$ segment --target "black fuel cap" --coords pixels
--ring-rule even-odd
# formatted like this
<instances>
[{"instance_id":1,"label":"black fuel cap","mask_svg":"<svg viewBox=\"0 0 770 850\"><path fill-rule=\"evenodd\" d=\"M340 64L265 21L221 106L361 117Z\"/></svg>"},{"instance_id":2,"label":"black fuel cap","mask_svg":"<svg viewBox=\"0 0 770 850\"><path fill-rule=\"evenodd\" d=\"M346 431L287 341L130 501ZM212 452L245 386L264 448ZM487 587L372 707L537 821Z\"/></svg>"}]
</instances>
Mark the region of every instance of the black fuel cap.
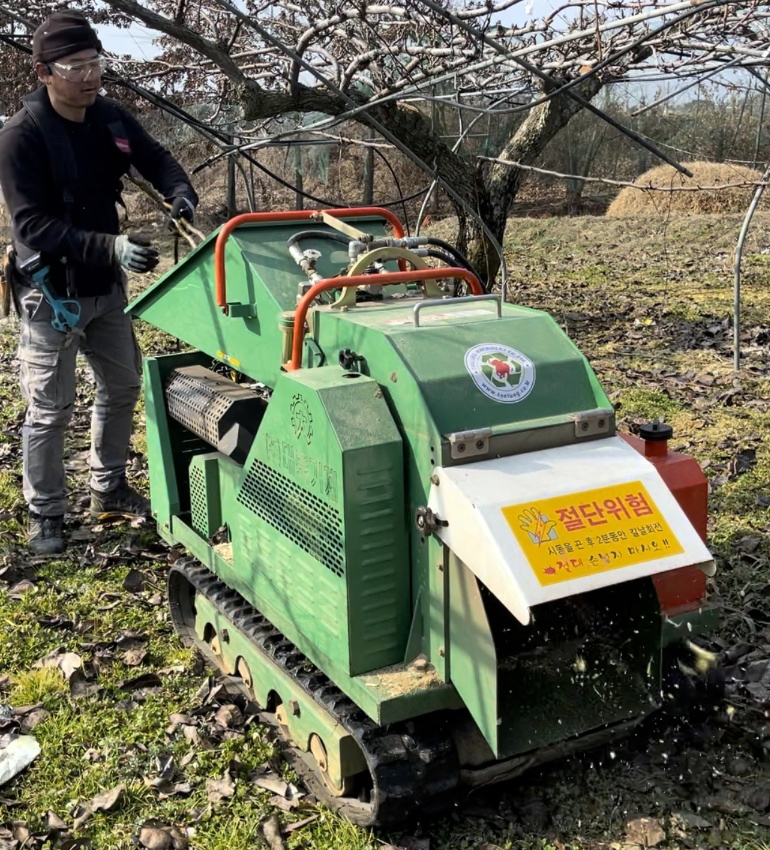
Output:
<instances>
[{"instance_id":1,"label":"black fuel cap","mask_svg":"<svg viewBox=\"0 0 770 850\"><path fill-rule=\"evenodd\" d=\"M640 437L645 440L656 441L662 441L671 439L673 435L673 429L671 425L661 422L649 422L641 425L638 432Z\"/></svg>"}]
</instances>

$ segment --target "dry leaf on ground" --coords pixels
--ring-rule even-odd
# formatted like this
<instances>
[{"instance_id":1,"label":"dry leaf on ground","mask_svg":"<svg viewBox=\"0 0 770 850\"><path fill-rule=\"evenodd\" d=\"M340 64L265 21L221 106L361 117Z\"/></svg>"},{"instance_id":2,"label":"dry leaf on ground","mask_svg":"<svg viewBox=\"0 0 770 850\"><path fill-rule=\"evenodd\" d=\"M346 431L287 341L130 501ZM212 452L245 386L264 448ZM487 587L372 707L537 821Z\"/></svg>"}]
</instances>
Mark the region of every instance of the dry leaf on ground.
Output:
<instances>
[{"instance_id":1,"label":"dry leaf on ground","mask_svg":"<svg viewBox=\"0 0 770 850\"><path fill-rule=\"evenodd\" d=\"M280 824L276 815L272 815L262 826L262 831L264 838L267 843L270 850L284 850L285 845L281 836Z\"/></svg>"},{"instance_id":2,"label":"dry leaf on ground","mask_svg":"<svg viewBox=\"0 0 770 850\"><path fill-rule=\"evenodd\" d=\"M227 704L220 707L215 714L214 721L219 725L223 727L230 728L241 725L243 721L243 714L237 706L231 704Z\"/></svg>"},{"instance_id":3,"label":"dry leaf on ground","mask_svg":"<svg viewBox=\"0 0 770 850\"><path fill-rule=\"evenodd\" d=\"M273 773L268 773L254 777L252 780L255 785L270 792L275 795L289 799L297 799L304 795L291 783L285 781Z\"/></svg>"},{"instance_id":4,"label":"dry leaf on ground","mask_svg":"<svg viewBox=\"0 0 770 850\"><path fill-rule=\"evenodd\" d=\"M49 810L46 817L46 825L49 830L66 831L68 828L67 824L57 815L53 811Z\"/></svg>"},{"instance_id":5,"label":"dry leaf on ground","mask_svg":"<svg viewBox=\"0 0 770 850\"><path fill-rule=\"evenodd\" d=\"M148 651L144 649L132 649L125 652L121 657L123 663L127 666L141 666L144 662L148 655Z\"/></svg>"},{"instance_id":6,"label":"dry leaf on ground","mask_svg":"<svg viewBox=\"0 0 770 850\"><path fill-rule=\"evenodd\" d=\"M625 830L627 842L645 847L655 847L667 839L665 832L660 822L656 819L643 817L627 822Z\"/></svg>"},{"instance_id":7,"label":"dry leaf on ground","mask_svg":"<svg viewBox=\"0 0 770 850\"><path fill-rule=\"evenodd\" d=\"M154 673L144 673L137 677L124 681L120 686L121 690L131 692L162 687L163 684L160 678Z\"/></svg>"},{"instance_id":8,"label":"dry leaf on ground","mask_svg":"<svg viewBox=\"0 0 770 850\"><path fill-rule=\"evenodd\" d=\"M20 728L21 733L27 733L33 729L48 717L49 713L45 708L37 707L30 711L22 717Z\"/></svg>"},{"instance_id":9,"label":"dry leaf on ground","mask_svg":"<svg viewBox=\"0 0 770 850\"><path fill-rule=\"evenodd\" d=\"M152 582L147 575L147 574L132 567L124 580L123 585L125 590L131 593L138 593L148 589L152 586Z\"/></svg>"},{"instance_id":10,"label":"dry leaf on ground","mask_svg":"<svg viewBox=\"0 0 770 850\"><path fill-rule=\"evenodd\" d=\"M123 631L114 641L116 648L123 650L133 650L145 647L149 640L148 635L144 633Z\"/></svg>"},{"instance_id":11,"label":"dry leaf on ground","mask_svg":"<svg viewBox=\"0 0 770 850\"><path fill-rule=\"evenodd\" d=\"M18 601L25 595L36 590L36 586L29 580L22 580L9 589L8 594L9 598Z\"/></svg>"},{"instance_id":12,"label":"dry leaf on ground","mask_svg":"<svg viewBox=\"0 0 770 850\"><path fill-rule=\"evenodd\" d=\"M188 845L187 838L181 830L174 826L164 825L154 820L145 822L140 828L138 835L139 843L148 850L185 850Z\"/></svg>"},{"instance_id":13,"label":"dry leaf on ground","mask_svg":"<svg viewBox=\"0 0 770 850\"><path fill-rule=\"evenodd\" d=\"M229 774L225 774L221 779L208 779L206 782L206 789L208 798L211 803L216 804L222 801L223 799L232 797L235 792L235 786L233 781Z\"/></svg>"},{"instance_id":14,"label":"dry leaf on ground","mask_svg":"<svg viewBox=\"0 0 770 850\"><path fill-rule=\"evenodd\" d=\"M96 796L86 803L77 806L73 813L75 819L73 826L75 830L79 829L96 811L110 811L119 803L125 791L125 784L122 783L112 789Z\"/></svg>"},{"instance_id":15,"label":"dry leaf on ground","mask_svg":"<svg viewBox=\"0 0 770 850\"><path fill-rule=\"evenodd\" d=\"M62 673L65 679L69 681L72 677L76 670L82 669L83 664L82 657L76 653L66 651L62 646L35 662L33 667L38 668L58 668Z\"/></svg>"},{"instance_id":16,"label":"dry leaf on ground","mask_svg":"<svg viewBox=\"0 0 770 850\"><path fill-rule=\"evenodd\" d=\"M693 812L677 812L672 815L673 822L678 825L684 828L696 829L711 828L711 823L699 815Z\"/></svg>"}]
</instances>

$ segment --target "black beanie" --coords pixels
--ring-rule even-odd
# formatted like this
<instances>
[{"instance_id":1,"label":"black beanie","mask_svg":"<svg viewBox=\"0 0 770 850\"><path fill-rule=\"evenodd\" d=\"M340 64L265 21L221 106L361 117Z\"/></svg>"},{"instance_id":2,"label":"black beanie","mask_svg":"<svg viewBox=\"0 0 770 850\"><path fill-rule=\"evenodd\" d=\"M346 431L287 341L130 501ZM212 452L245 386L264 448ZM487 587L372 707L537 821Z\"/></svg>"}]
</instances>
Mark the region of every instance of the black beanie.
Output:
<instances>
[{"instance_id":1,"label":"black beanie","mask_svg":"<svg viewBox=\"0 0 770 850\"><path fill-rule=\"evenodd\" d=\"M52 62L90 47L101 52L102 45L95 31L82 13L75 11L63 10L51 13L35 31L33 37L33 63L43 63Z\"/></svg>"}]
</instances>

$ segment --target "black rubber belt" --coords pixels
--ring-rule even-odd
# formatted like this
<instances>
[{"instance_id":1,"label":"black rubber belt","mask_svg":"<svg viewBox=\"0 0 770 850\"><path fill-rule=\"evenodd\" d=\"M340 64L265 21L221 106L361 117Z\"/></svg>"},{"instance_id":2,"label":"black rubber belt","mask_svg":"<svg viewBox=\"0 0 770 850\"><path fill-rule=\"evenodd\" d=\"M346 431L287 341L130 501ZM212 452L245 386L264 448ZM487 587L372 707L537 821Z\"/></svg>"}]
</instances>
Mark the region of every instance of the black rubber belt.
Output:
<instances>
[{"instance_id":1,"label":"black rubber belt","mask_svg":"<svg viewBox=\"0 0 770 850\"><path fill-rule=\"evenodd\" d=\"M178 594L180 576L222 613L239 632L246 635L256 648L280 667L320 706L356 740L365 758L373 783L370 801L334 796L328 792L310 757L297 750L291 761L311 787L312 792L327 805L356 823L367 826L398 827L423 815L433 815L451 806L460 776L458 760L450 733L450 719L446 713L433 714L385 726L377 725L238 593L230 588L198 561L182 558L175 563L169 576L169 602L172 620L179 634L189 642L200 645L195 633L192 607L187 608Z\"/></svg>"}]
</instances>

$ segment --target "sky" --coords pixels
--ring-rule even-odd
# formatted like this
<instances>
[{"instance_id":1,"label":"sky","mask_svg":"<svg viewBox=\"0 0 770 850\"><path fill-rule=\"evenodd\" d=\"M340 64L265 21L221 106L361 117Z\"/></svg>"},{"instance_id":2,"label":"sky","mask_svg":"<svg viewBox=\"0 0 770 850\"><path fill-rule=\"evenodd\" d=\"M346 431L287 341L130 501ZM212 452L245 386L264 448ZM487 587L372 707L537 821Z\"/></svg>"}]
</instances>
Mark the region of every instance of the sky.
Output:
<instances>
[{"instance_id":1,"label":"sky","mask_svg":"<svg viewBox=\"0 0 770 850\"><path fill-rule=\"evenodd\" d=\"M117 54L128 54L137 59L150 59L159 52L153 44L153 40L157 35L156 31L150 29L139 23L133 23L128 29L120 28L110 25L99 25L95 27L106 50Z\"/></svg>"}]
</instances>

